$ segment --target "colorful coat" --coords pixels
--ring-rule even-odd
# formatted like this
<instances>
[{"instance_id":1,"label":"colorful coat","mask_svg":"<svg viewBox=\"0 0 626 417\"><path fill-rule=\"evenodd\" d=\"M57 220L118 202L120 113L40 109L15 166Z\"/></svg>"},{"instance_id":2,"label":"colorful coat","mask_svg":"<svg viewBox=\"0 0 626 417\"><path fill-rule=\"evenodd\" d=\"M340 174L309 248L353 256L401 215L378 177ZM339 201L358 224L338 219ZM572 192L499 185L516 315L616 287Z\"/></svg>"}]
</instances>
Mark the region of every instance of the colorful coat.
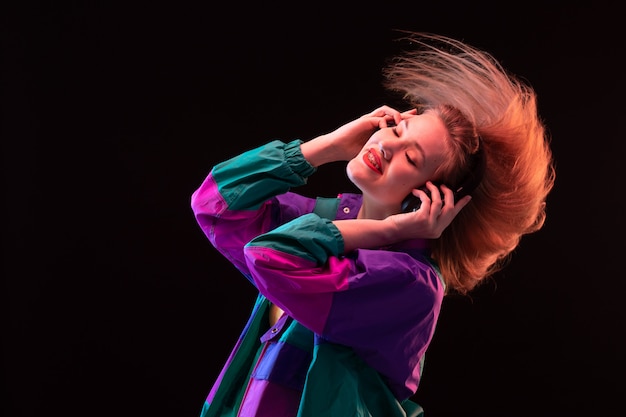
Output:
<instances>
[{"instance_id":1,"label":"colorful coat","mask_svg":"<svg viewBox=\"0 0 626 417\"><path fill-rule=\"evenodd\" d=\"M216 165L191 198L192 209L200 226L210 241L258 290L259 294L248 322L206 400L201 416L273 417L346 416L419 416L422 408L410 400L419 384L425 352L433 336L444 293L444 285L425 240L413 240L383 248L355 250L344 254L342 236L330 219L355 219L361 204L361 195L351 193L328 199L306 197L290 191L292 187L302 186L316 170L302 156L299 139L286 143L276 140ZM268 311L272 302L286 312L274 326L269 326Z\"/></svg>"}]
</instances>

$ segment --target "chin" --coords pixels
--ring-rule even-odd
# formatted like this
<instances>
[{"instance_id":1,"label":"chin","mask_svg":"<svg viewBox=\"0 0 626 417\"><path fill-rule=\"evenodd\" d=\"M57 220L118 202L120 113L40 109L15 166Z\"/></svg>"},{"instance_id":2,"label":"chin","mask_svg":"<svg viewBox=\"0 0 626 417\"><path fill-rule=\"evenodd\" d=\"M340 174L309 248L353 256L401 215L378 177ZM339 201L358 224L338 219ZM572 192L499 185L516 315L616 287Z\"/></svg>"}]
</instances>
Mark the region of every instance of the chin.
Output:
<instances>
[{"instance_id":1,"label":"chin","mask_svg":"<svg viewBox=\"0 0 626 417\"><path fill-rule=\"evenodd\" d=\"M349 180L356 186L360 189L359 184L360 182L357 175L355 175L355 173L353 169L352 170L349 163L348 166L346 168L346 174Z\"/></svg>"},{"instance_id":2,"label":"chin","mask_svg":"<svg viewBox=\"0 0 626 417\"><path fill-rule=\"evenodd\" d=\"M353 171L352 166L354 163L354 159L348 162L345 169L346 174L351 181L353 181Z\"/></svg>"}]
</instances>

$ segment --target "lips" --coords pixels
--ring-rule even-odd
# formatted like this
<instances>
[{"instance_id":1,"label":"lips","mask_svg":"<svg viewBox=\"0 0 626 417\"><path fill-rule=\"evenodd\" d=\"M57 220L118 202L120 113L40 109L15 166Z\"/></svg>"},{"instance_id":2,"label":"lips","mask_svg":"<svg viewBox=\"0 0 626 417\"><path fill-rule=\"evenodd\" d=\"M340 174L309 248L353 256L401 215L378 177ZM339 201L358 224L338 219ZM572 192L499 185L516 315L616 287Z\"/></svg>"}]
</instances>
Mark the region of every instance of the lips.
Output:
<instances>
[{"instance_id":1,"label":"lips","mask_svg":"<svg viewBox=\"0 0 626 417\"><path fill-rule=\"evenodd\" d=\"M379 155L371 147L363 156L363 160L366 165L374 171L382 175L381 165L381 161Z\"/></svg>"}]
</instances>

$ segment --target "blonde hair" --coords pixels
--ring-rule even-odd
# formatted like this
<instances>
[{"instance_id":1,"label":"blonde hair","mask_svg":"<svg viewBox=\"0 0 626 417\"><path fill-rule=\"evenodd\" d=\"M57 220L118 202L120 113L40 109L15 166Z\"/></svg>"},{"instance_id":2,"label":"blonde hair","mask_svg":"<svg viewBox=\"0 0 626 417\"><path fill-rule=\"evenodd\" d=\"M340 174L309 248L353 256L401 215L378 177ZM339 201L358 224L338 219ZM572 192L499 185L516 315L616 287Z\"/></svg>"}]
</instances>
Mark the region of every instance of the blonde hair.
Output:
<instances>
[{"instance_id":1,"label":"blonde hair","mask_svg":"<svg viewBox=\"0 0 626 417\"><path fill-rule=\"evenodd\" d=\"M522 235L535 232L542 228L546 217L546 199L554 184L555 170L546 129L538 114L536 94L532 87L508 72L488 53L454 39L434 34L405 32L401 40L409 42L412 47L390 60L383 72L385 77L384 84L389 90L401 93L404 100L421 110L436 111L448 128L450 142L448 162L435 173L438 180L454 184L469 168L471 157L481 147L485 165L485 170L480 184L472 194L472 200L457 216L437 240L433 241L433 258L438 264L449 289L462 293L467 293L488 277L502 268L512 251L518 246Z\"/></svg>"}]
</instances>

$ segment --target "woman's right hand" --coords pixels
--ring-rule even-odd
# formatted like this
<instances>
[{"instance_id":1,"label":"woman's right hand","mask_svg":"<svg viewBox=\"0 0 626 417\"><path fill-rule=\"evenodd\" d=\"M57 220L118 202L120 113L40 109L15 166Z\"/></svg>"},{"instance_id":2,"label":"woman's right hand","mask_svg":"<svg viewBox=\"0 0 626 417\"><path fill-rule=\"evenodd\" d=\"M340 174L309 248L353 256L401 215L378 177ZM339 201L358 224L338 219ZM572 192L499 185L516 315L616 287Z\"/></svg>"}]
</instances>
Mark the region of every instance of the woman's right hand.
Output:
<instances>
[{"instance_id":1,"label":"woman's right hand","mask_svg":"<svg viewBox=\"0 0 626 417\"><path fill-rule=\"evenodd\" d=\"M416 114L418 110L414 109L402 112L388 106L384 105L367 114L345 124L330 133L320 136L302 144L301 148L304 156L313 166L317 166L330 162L351 160L360 152L362 148L372 135L375 132L379 129L387 127L389 123L398 124L405 118L409 117Z\"/></svg>"}]
</instances>

